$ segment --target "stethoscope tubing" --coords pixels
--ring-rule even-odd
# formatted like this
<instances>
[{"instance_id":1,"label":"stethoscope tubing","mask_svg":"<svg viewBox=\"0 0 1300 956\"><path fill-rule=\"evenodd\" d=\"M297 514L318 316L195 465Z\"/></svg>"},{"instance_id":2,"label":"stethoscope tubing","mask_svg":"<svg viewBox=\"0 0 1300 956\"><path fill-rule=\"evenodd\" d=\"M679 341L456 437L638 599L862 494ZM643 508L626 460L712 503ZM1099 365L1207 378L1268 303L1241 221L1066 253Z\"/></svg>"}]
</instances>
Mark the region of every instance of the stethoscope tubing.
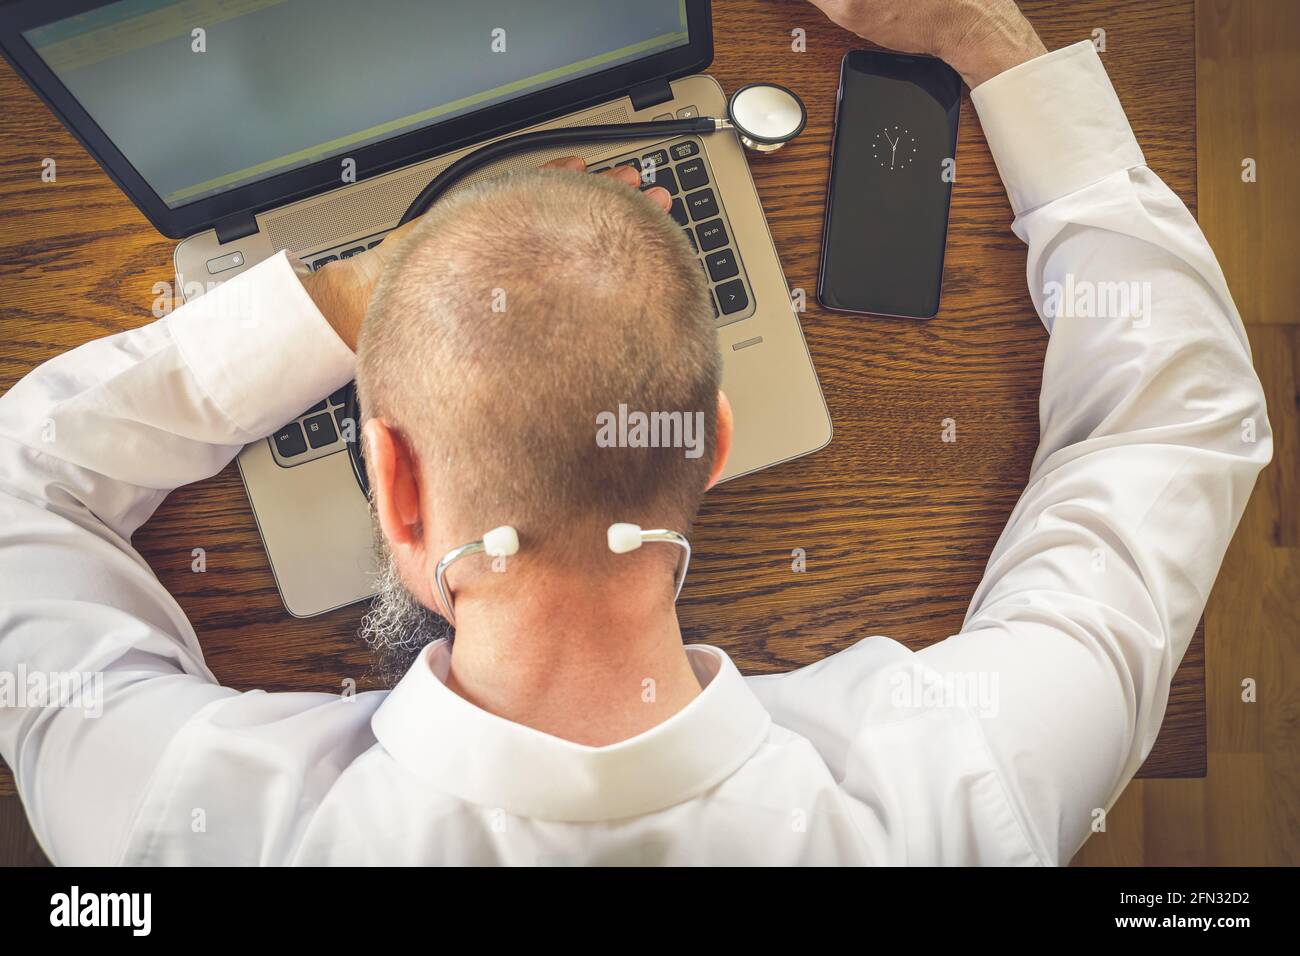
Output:
<instances>
[{"instance_id":1,"label":"stethoscope tubing","mask_svg":"<svg viewBox=\"0 0 1300 956\"><path fill-rule=\"evenodd\" d=\"M404 225L426 212L443 194L464 177L490 164L508 156L541 148L592 142L660 138L683 135L712 133L720 128L718 120L712 117L559 128L535 131L497 140L459 158L435 176L411 202L398 223Z\"/></svg>"},{"instance_id":2,"label":"stethoscope tubing","mask_svg":"<svg viewBox=\"0 0 1300 956\"><path fill-rule=\"evenodd\" d=\"M748 133L734 123L729 105L728 118L698 117L630 123L554 128L507 136L482 146L459 158L436 175L410 203L399 221L399 225L407 224L428 210L454 185L468 175L506 157L543 148L594 142L665 138L684 135L702 135L733 128L744 138L751 137L757 144L780 144L799 134L806 124L807 114L802 100L786 87L778 87L793 98L800 108L800 122L792 132L781 138L767 138ZM355 383L349 383L345 397L345 417L351 418L357 433L347 446L354 475L364 495L369 496L370 489L360 442L360 408ZM737 95L747 89L765 84L750 84L733 94L732 105Z\"/></svg>"}]
</instances>

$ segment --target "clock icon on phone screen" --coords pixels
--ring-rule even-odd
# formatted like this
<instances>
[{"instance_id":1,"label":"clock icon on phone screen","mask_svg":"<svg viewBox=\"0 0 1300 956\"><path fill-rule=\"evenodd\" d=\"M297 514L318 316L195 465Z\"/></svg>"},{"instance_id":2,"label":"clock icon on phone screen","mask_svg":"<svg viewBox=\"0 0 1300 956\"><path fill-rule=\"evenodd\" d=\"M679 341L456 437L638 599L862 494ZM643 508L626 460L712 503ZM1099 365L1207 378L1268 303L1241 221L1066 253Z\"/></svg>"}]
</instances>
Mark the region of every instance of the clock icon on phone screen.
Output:
<instances>
[{"instance_id":1,"label":"clock icon on phone screen","mask_svg":"<svg viewBox=\"0 0 1300 956\"><path fill-rule=\"evenodd\" d=\"M908 128L896 124L891 126L884 126L876 133L872 143L873 157L880 167L891 171L907 168L916 160L917 147L915 138Z\"/></svg>"}]
</instances>

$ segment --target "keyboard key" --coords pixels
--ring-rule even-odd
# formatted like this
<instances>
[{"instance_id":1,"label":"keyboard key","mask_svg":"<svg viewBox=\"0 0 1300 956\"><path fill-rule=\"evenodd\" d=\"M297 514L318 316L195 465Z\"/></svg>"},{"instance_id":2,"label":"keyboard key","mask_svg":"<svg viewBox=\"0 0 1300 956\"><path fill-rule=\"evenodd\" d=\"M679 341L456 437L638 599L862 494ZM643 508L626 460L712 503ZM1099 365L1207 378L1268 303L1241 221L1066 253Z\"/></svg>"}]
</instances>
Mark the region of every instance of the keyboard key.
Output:
<instances>
[{"instance_id":1,"label":"keyboard key","mask_svg":"<svg viewBox=\"0 0 1300 956\"><path fill-rule=\"evenodd\" d=\"M741 311L747 307L749 302L742 280L736 279L716 287L717 298L721 309L724 314L731 314Z\"/></svg>"},{"instance_id":2,"label":"keyboard key","mask_svg":"<svg viewBox=\"0 0 1300 956\"><path fill-rule=\"evenodd\" d=\"M367 247L369 250L374 248L383 242L383 237L370 241Z\"/></svg>"},{"instance_id":3,"label":"keyboard key","mask_svg":"<svg viewBox=\"0 0 1300 956\"><path fill-rule=\"evenodd\" d=\"M669 212L674 221L681 226L685 226L688 221L688 217L686 208L681 198L674 199Z\"/></svg>"},{"instance_id":4,"label":"keyboard key","mask_svg":"<svg viewBox=\"0 0 1300 956\"><path fill-rule=\"evenodd\" d=\"M312 448L319 448L337 441L338 435L333 420L327 412L305 420L303 424L309 442Z\"/></svg>"},{"instance_id":5,"label":"keyboard key","mask_svg":"<svg viewBox=\"0 0 1300 956\"><path fill-rule=\"evenodd\" d=\"M668 165L670 161L667 150L662 149L643 155L643 164L652 164L659 167L664 167Z\"/></svg>"},{"instance_id":6,"label":"keyboard key","mask_svg":"<svg viewBox=\"0 0 1300 956\"><path fill-rule=\"evenodd\" d=\"M290 423L282 429L275 433L273 437L276 449L282 457L290 457L300 454L306 450L306 444L301 427L296 421Z\"/></svg>"},{"instance_id":7,"label":"keyboard key","mask_svg":"<svg viewBox=\"0 0 1300 956\"><path fill-rule=\"evenodd\" d=\"M711 277L716 282L738 275L739 269L734 252L729 249L723 249L707 256L705 260Z\"/></svg>"},{"instance_id":8,"label":"keyboard key","mask_svg":"<svg viewBox=\"0 0 1300 956\"><path fill-rule=\"evenodd\" d=\"M723 223L720 218L701 224L696 229L699 246L703 251L708 252L728 244L728 237Z\"/></svg>"},{"instance_id":9,"label":"keyboard key","mask_svg":"<svg viewBox=\"0 0 1300 956\"><path fill-rule=\"evenodd\" d=\"M693 252L698 252L698 246L694 234L691 229L688 228L683 230L684 233L689 242L691 248Z\"/></svg>"},{"instance_id":10,"label":"keyboard key","mask_svg":"<svg viewBox=\"0 0 1300 956\"><path fill-rule=\"evenodd\" d=\"M329 263L337 260L337 256L331 255L311 262L313 271L319 270L320 268Z\"/></svg>"},{"instance_id":11,"label":"keyboard key","mask_svg":"<svg viewBox=\"0 0 1300 956\"><path fill-rule=\"evenodd\" d=\"M629 166L640 172L641 168L641 163L639 159L635 157L617 162L615 167Z\"/></svg>"},{"instance_id":12,"label":"keyboard key","mask_svg":"<svg viewBox=\"0 0 1300 956\"><path fill-rule=\"evenodd\" d=\"M345 259L350 258L358 254L362 253L366 250L364 246L359 246L347 250L340 253L340 258Z\"/></svg>"},{"instance_id":13,"label":"keyboard key","mask_svg":"<svg viewBox=\"0 0 1300 956\"><path fill-rule=\"evenodd\" d=\"M692 141L685 141L668 147L674 159L680 160L697 155L699 151L698 145Z\"/></svg>"},{"instance_id":14,"label":"keyboard key","mask_svg":"<svg viewBox=\"0 0 1300 956\"><path fill-rule=\"evenodd\" d=\"M643 189L658 186L665 188L671 195L676 195L679 191L677 182L670 166L654 167L647 165L643 170L642 180L643 184Z\"/></svg>"},{"instance_id":15,"label":"keyboard key","mask_svg":"<svg viewBox=\"0 0 1300 956\"><path fill-rule=\"evenodd\" d=\"M609 171L611 167L609 166L601 166L603 167L589 169L589 172L594 175L603 173Z\"/></svg>"},{"instance_id":16,"label":"keyboard key","mask_svg":"<svg viewBox=\"0 0 1300 956\"><path fill-rule=\"evenodd\" d=\"M702 160L697 159L678 164L677 175L682 188L686 190L693 190L706 185L709 181L707 170Z\"/></svg>"},{"instance_id":17,"label":"keyboard key","mask_svg":"<svg viewBox=\"0 0 1300 956\"><path fill-rule=\"evenodd\" d=\"M327 401L323 400L304 411L302 414L306 415L325 410Z\"/></svg>"},{"instance_id":18,"label":"keyboard key","mask_svg":"<svg viewBox=\"0 0 1300 956\"><path fill-rule=\"evenodd\" d=\"M715 217L719 212L714 193L712 189L704 189L686 196L686 201L692 220L699 221Z\"/></svg>"},{"instance_id":19,"label":"keyboard key","mask_svg":"<svg viewBox=\"0 0 1300 956\"><path fill-rule=\"evenodd\" d=\"M328 401L333 405L342 405L346 397L347 385L330 394Z\"/></svg>"}]
</instances>

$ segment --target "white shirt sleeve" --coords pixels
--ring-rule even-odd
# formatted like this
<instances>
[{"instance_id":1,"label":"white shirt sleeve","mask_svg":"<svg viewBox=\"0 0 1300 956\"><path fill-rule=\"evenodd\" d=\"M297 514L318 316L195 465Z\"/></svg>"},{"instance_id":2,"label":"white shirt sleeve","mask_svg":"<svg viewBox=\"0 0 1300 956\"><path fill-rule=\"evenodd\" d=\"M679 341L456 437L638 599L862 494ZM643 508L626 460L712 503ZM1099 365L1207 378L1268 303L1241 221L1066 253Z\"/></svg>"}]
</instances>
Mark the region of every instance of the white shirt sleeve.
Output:
<instances>
[{"instance_id":1,"label":"white shirt sleeve","mask_svg":"<svg viewBox=\"0 0 1300 956\"><path fill-rule=\"evenodd\" d=\"M116 862L155 767L181 727L210 703L248 696L216 685L185 615L131 546L129 538L173 488L214 475L248 442L262 438L350 379L355 358L318 311L283 253L152 324L87 344L41 365L0 398L0 753L12 769L35 831L49 856L58 863L101 864ZM328 698L332 695L279 695L288 698ZM200 538L177 547L202 547Z\"/></svg>"},{"instance_id":2,"label":"white shirt sleeve","mask_svg":"<svg viewBox=\"0 0 1300 956\"><path fill-rule=\"evenodd\" d=\"M960 634L918 653L917 658L940 674L993 676L998 689L996 713L978 718L991 755L1021 825L1040 860L1066 862L1087 837L1097 812L1108 809L1148 754L1162 724L1171 678L1189 642L1258 472L1271 459L1271 435L1245 332L1213 253L1183 203L1148 169L1096 52L1087 40L1021 65L980 85L971 94L1015 212L1014 232L1028 245L1027 276L1031 296L1050 333L1040 396L1040 443L1025 490L992 554Z\"/></svg>"}]
</instances>

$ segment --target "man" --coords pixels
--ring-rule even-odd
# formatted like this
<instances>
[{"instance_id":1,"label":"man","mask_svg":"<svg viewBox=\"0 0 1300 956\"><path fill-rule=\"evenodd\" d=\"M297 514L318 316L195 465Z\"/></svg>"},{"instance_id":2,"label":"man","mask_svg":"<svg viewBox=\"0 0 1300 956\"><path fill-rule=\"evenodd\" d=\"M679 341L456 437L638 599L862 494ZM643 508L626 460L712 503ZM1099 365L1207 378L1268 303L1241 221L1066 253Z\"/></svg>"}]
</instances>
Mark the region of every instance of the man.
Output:
<instances>
[{"instance_id":1,"label":"man","mask_svg":"<svg viewBox=\"0 0 1300 956\"><path fill-rule=\"evenodd\" d=\"M1095 51L1085 42L1048 54L1011 0L821 0L834 20L886 46L942 56L965 76L1016 214L1014 232L1028 244L1029 291L1052 335L1043 373L1040 452L959 634L919 653L879 636L790 675L744 679L720 650L682 644L672 601L677 549L659 544L613 555L604 536L613 521L688 531L703 493L723 469L732 428L701 281L659 195L563 169L465 190L375 252L304 275L282 254L157 323L84 346L35 370L0 401L0 670L102 675L101 717L30 703L0 708L0 751L14 771L37 836L56 863L1058 863L1068 861L1147 755L1161 723L1169 687L1272 438L1243 329L1214 257L1182 203L1147 168ZM387 657L417 655L391 693L238 693L214 683L189 623L129 545L129 537L171 489L216 473L237 452L355 374L369 415L362 436L390 575L366 631ZM598 445L596 415L619 405L702 416L706 454ZM501 567L478 555L448 572L457 639L421 645L442 605L432 575L442 554L504 523L518 528L521 549ZM1082 315L1054 304L1062 289L1139 282L1149 307L1140 316ZM949 692L973 675L997 691L975 702Z\"/></svg>"}]
</instances>

